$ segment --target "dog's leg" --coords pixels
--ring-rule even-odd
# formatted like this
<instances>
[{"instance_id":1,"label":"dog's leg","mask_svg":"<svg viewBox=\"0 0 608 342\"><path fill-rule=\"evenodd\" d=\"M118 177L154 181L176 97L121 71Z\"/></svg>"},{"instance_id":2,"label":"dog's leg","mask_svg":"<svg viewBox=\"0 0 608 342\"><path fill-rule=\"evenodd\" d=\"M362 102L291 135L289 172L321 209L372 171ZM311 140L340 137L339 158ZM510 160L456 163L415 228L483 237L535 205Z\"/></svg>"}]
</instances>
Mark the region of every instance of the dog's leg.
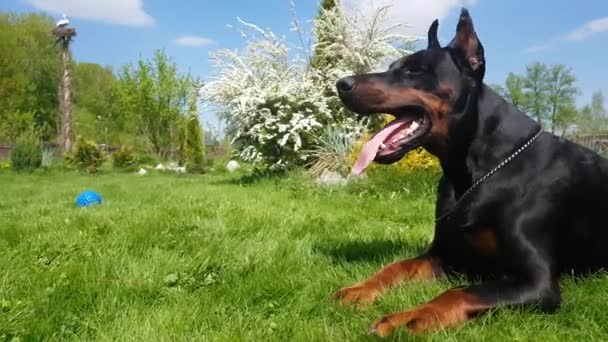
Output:
<instances>
[{"instance_id":1,"label":"dog's leg","mask_svg":"<svg viewBox=\"0 0 608 342\"><path fill-rule=\"evenodd\" d=\"M349 287L343 288L334 294L334 298L340 301L344 304L371 304L382 292L407 280L421 280L432 279L443 274L438 262L427 256L422 256L415 259L400 261L388 265L369 279Z\"/></svg>"},{"instance_id":2,"label":"dog's leg","mask_svg":"<svg viewBox=\"0 0 608 342\"><path fill-rule=\"evenodd\" d=\"M556 310L560 306L561 297L557 278L547 278L538 277L525 281L504 280L473 286L467 288L449 290L426 304L420 305L410 310L387 316L375 322L370 329L370 333L386 336L390 334L397 328L404 327L412 333L416 333L444 328L457 326L473 318L479 314L499 306L531 306L538 305L543 311L548 312Z\"/></svg>"}]
</instances>

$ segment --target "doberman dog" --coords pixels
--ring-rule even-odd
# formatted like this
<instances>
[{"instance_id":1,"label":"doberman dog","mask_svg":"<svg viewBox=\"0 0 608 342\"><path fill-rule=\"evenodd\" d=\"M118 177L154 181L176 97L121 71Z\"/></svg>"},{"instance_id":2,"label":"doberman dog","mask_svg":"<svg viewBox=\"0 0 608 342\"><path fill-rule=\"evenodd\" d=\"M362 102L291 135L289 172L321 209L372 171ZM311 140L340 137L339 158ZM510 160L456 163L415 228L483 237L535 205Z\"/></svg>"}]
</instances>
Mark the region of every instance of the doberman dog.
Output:
<instances>
[{"instance_id":1,"label":"doberman dog","mask_svg":"<svg viewBox=\"0 0 608 342\"><path fill-rule=\"evenodd\" d=\"M442 47L437 39L438 20L433 21L428 32L428 48L395 61L386 72L355 75L337 81L338 94L346 107L359 115L390 114L396 118L365 144L351 172L358 175L373 161L383 164L395 163L413 148L423 147L438 158L443 172L437 190L434 238L427 251L417 258L392 263L368 279L335 292L336 299L346 304L369 304L387 289L408 281L429 279L460 274L482 282L467 287L451 289L427 303L380 319L372 325L370 332L384 337L402 326L413 333L457 326L488 310L500 307L536 307L545 312L553 312L559 308L561 300L559 274L597 271L608 265L608 161L590 150L542 130L540 125L508 103L483 82L486 66L483 48L467 9L462 9L455 36L447 46Z\"/></svg>"}]
</instances>

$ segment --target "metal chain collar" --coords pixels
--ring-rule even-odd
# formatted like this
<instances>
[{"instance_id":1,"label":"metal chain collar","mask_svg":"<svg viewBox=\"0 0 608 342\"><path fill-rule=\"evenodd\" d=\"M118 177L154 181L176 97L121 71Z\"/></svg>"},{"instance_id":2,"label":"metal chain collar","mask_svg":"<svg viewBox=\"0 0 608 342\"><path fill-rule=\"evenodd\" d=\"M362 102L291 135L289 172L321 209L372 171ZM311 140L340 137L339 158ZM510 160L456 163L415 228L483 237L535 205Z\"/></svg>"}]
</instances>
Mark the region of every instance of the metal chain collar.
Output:
<instances>
[{"instance_id":1,"label":"metal chain collar","mask_svg":"<svg viewBox=\"0 0 608 342\"><path fill-rule=\"evenodd\" d=\"M517 150L491 170L476 181L469 187L457 201L453 207L445 213L436 218L434 222L440 222L445 218L451 215L452 213L458 206L467 195L468 195L476 188L487 179L509 163L525 150L543 133L542 127L538 132L523 145Z\"/></svg>"}]
</instances>

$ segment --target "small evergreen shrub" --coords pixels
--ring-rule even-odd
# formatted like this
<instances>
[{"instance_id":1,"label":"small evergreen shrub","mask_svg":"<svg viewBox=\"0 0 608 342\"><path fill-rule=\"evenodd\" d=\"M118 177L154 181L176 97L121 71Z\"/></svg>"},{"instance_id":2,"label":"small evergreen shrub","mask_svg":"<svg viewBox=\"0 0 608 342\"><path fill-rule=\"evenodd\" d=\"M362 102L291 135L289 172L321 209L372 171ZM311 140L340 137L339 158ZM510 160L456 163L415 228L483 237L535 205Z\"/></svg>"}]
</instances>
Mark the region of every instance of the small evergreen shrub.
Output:
<instances>
[{"instance_id":1,"label":"small evergreen shrub","mask_svg":"<svg viewBox=\"0 0 608 342\"><path fill-rule=\"evenodd\" d=\"M113 167L120 169L132 169L136 166L137 162L137 158L134 149L129 146L122 145L118 150L113 153Z\"/></svg>"},{"instance_id":2,"label":"small evergreen shrub","mask_svg":"<svg viewBox=\"0 0 608 342\"><path fill-rule=\"evenodd\" d=\"M39 140L34 133L29 132L21 135L18 139L11 152L11 158L12 168L17 171L24 171L33 170L41 167L42 163L42 147Z\"/></svg>"},{"instance_id":3,"label":"small evergreen shrub","mask_svg":"<svg viewBox=\"0 0 608 342\"><path fill-rule=\"evenodd\" d=\"M186 171L190 173L203 173L205 169L205 149L203 135L203 131L200 125L198 117L196 114L192 114L187 118L186 122L184 138L184 149L183 147Z\"/></svg>"},{"instance_id":4,"label":"small evergreen shrub","mask_svg":"<svg viewBox=\"0 0 608 342\"><path fill-rule=\"evenodd\" d=\"M68 158L71 165L72 165L81 172L94 173L98 172L104 161L103 153L96 143L85 139L82 137L78 137L75 144L74 151Z\"/></svg>"}]
</instances>

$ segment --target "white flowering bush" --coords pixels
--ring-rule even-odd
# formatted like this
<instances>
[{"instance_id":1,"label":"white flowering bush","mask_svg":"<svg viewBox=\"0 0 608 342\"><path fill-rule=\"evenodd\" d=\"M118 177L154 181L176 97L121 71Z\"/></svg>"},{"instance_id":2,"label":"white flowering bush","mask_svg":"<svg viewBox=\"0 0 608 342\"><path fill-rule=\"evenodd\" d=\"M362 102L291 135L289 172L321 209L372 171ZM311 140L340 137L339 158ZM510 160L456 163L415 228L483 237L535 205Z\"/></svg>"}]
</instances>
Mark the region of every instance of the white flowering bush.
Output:
<instances>
[{"instance_id":1,"label":"white flowering bush","mask_svg":"<svg viewBox=\"0 0 608 342\"><path fill-rule=\"evenodd\" d=\"M324 63L316 63L320 72L317 76L329 82L326 86L334 90L335 81L342 76L369 72L382 66L396 58L410 54L413 43L417 41L420 37L403 35L395 33L406 24L386 26L389 16L390 6L381 7L369 18L357 11L348 14L341 1L338 1L338 6L329 10L321 9L321 14L313 23L313 34L317 41L313 46L317 54L314 59L324 59Z\"/></svg>"},{"instance_id":2,"label":"white flowering bush","mask_svg":"<svg viewBox=\"0 0 608 342\"><path fill-rule=\"evenodd\" d=\"M294 56L297 49L289 46L284 38L280 38L270 31L240 20L242 37L248 42L242 51L220 50L212 56L215 74L201 89L202 97L218 108L220 116L228 123L228 130L241 157L248 161L265 164L273 168L282 168L295 164L301 164L309 158L322 126L332 125L341 127L350 135L359 135L366 123L358 121L341 107L334 88L335 81L345 75L369 71L386 60L407 53L402 49L415 38L391 34L395 27L384 27L382 23L388 14L387 8L381 8L370 22L359 15L348 15L340 2L334 9L326 11L314 22L313 34L325 34L336 38L330 43L323 43L319 38L314 46L305 47L309 56L314 47L316 55L327 55L327 60L336 61L313 67L308 59Z\"/></svg>"}]
</instances>

